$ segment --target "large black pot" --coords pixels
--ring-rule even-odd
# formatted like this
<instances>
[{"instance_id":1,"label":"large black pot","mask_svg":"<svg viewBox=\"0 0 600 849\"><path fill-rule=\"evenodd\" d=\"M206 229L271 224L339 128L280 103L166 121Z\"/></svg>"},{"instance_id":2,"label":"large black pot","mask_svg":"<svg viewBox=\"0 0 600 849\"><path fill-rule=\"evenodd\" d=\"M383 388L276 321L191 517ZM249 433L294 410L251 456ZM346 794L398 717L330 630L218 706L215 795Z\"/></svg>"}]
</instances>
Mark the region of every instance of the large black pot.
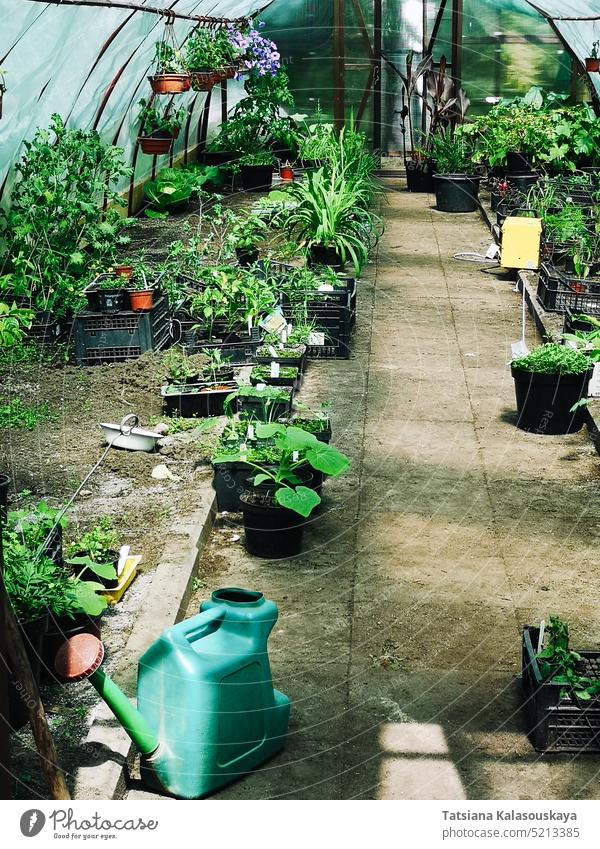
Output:
<instances>
[{"instance_id":1,"label":"large black pot","mask_svg":"<svg viewBox=\"0 0 600 849\"><path fill-rule=\"evenodd\" d=\"M273 173L273 169L272 165L242 165L240 169L243 189L247 192L261 192L268 191L272 188Z\"/></svg>"},{"instance_id":2,"label":"large black pot","mask_svg":"<svg viewBox=\"0 0 600 849\"><path fill-rule=\"evenodd\" d=\"M415 162L411 160L407 160L405 164L406 168L407 188L410 193L433 193L434 189L433 176L430 163L426 162Z\"/></svg>"},{"instance_id":3,"label":"large black pot","mask_svg":"<svg viewBox=\"0 0 600 849\"><path fill-rule=\"evenodd\" d=\"M585 418L585 410L580 408L571 413L571 408L586 395L588 383L592 376L593 369L579 374L556 374L534 373L517 369L513 366L511 370L515 385L517 409L517 428L542 435L556 435L576 432L583 426Z\"/></svg>"},{"instance_id":4,"label":"large black pot","mask_svg":"<svg viewBox=\"0 0 600 849\"><path fill-rule=\"evenodd\" d=\"M303 517L291 510L273 505L252 503L257 498L254 493L247 492L241 495L241 499L245 531L245 544L248 552L259 557L271 559L280 559L295 556L301 552L304 526L305 521Z\"/></svg>"},{"instance_id":5,"label":"large black pot","mask_svg":"<svg viewBox=\"0 0 600 849\"><path fill-rule=\"evenodd\" d=\"M532 165L523 152L517 151L512 151L507 153L507 164L506 169L507 173L526 172L532 172Z\"/></svg>"},{"instance_id":6,"label":"large black pot","mask_svg":"<svg viewBox=\"0 0 600 849\"><path fill-rule=\"evenodd\" d=\"M35 684L39 684L41 675L43 645L48 626L48 613L31 622L22 624L18 623L22 640L30 665ZM16 731L23 727L28 719L28 701L30 697L24 689L22 684L17 677L11 674L9 678L8 696L9 720L12 729Z\"/></svg>"},{"instance_id":7,"label":"large black pot","mask_svg":"<svg viewBox=\"0 0 600 849\"><path fill-rule=\"evenodd\" d=\"M343 261L335 248L329 247L322 245L314 244L309 247L308 256L308 263L311 267L319 265L323 265L328 266L334 269L342 270L344 265Z\"/></svg>"},{"instance_id":8,"label":"large black pot","mask_svg":"<svg viewBox=\"0 0 600 849\"><path fill-rule=\"evenodd\" d=\"M250 249L236 248L235 251L238 262L241 267L248 267L256 263L259 257L259 252L257 248Z\"/></svg>"},{"instance_id":9,"label":"large black pot","mask_svg":"<svg viewBox=\"0 0 600 849\"><path fill-rule=\"evenodd\" d=\"M539 172L519 173L509 173L505 176L507 181L511 187L525 194L529 191L530 187L539 181L540 177Z\"/></svg>"},{"instance_id":10,"label":"large black pot","mask_svg":"<svg viewBox=\"0 0 600 849\"><path fill-rule=\"evenodd\" d=\"M252 470L247 463L235 461L226 463L218 463L214 465L213 487L216 493L218 510L237 513L242 511L242 505L239 498L248 488L246 481Z\"/></svg>"},{"instance_id":11,"label":"large black pot","mask_svg":"<svg viewBox=\"0 0 600 849\"><path fill-rule=\"evenodd\" d=\"M439 211L453 213L461 213L474 212L478 207L478 198L480 178L464 174L434 174L434 180L436 199L436 206Z\"/></svg>"}]
</instances>

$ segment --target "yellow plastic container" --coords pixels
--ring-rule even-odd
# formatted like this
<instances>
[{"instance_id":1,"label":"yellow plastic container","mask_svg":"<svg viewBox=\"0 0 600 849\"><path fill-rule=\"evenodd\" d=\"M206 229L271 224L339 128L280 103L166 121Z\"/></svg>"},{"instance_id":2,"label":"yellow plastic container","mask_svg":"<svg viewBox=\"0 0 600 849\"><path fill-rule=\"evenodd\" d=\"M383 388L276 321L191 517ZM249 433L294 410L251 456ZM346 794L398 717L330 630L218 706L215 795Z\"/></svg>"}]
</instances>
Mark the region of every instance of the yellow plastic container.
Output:
<instances>
[{"instance_id":1,"label":"yellow plastic container","mask_svg":"<svg viewBox=\"0 0 600 849\"><path fill-rule=\"evenodd\" d=\"M110 589L100 591L100 594L107 600L108 604L115 604L120 601L123 595L134 579L137 573L137 567L141 560L141 555L129 556L126 561L118 583L117 587Z\"/></svg>"},{"instance_id":2,"label":"yellow plastic container","mask_svg":"<svg viewBox=\"0 0 600 849\"><path fill-rule=\"evenodd\" d=\"M539 269L542 225L541 219L516 217L507 217L502 228L501 265L505 268L535 270Z\"/></svg>"}]
</instances>

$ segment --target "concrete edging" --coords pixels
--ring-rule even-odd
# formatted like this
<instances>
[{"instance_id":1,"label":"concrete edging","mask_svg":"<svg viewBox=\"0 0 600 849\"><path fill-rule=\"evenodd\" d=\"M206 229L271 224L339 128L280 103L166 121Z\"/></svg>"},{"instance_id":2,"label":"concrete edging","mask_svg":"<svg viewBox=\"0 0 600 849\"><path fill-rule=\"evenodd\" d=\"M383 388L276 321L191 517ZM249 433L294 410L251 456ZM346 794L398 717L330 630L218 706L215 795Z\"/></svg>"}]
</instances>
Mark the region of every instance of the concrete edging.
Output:
<instances>
[{"instance_id":1,"label":"concrete edging","mask_svg":"<svg viewBox=\"0 0 600 849\"><path fill-rule=\"evenodd\" d=\"M154 641L161 632L182 619L191 595L198 561L213 526L216 513L216 494L208 480L198 491L200 505L198 509L184 517L178 517L169 529L167 540L147 593L138 612L131 632L118 665L112 676L130 698L135 696L138 658ZM75 799L122 799L126 789L125 774L128 763L133 761L135 752L132 742L104 702L100 702L92 712L92 724L82 746L85 761L90 763L78 768L75 777Z\"/></svg>"},{"instance_id":2,"label":"concrete edging","mask_svg":"<svg viewBox=\"0 0 600 849\"><path fill-rule=\"evenodd\" d=\"M562 313L548 313L537 300L537 275L533 272L519 269L517 279L518 291L525 294L525 298L528 309L540 333L550 341L558 341L562 335L564 320ZM600 400L589 405L586 409L586 425L596 451L600 454Z\"/></svg>"}]
</instances>

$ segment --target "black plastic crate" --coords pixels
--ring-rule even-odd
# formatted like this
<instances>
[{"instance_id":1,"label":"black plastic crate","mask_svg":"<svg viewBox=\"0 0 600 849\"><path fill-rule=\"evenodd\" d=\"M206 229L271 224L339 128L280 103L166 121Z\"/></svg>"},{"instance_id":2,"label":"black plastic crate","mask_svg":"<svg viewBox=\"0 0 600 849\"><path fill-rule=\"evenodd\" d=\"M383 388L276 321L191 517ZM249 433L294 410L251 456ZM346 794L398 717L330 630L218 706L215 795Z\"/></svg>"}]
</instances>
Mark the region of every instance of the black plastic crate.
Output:
<instances>
[{"instance_id":1,"label":"black plastic crate","mask_svg":"<svg viewBox=\"0 0 600 849\"><path fill-rule=\"evenodd\" d=\"M145 312L124 311L112 314L85 311L75 316L74 325L76 356L79 365L94 365L113 362L121 362L133 359L148 351L160 351L169 345L171 341L170 321L167 302L164 297L160 297L155 303L151 311Z\"/></svg>"},{"instance_id":2,"label":"black plastic crate","mask_svg":"<svg viewBox=\"0 0 600 849\"><path fill-rule=\"evenodd\" d=\"M563 329L563 333L568 333L572 334L577 331L584 332L588 332L595 329L592 325L587 322L579 320L575 320L574 316L582 313L578 310L574 310L569 307L566 309ZM600 302L594 310L588 310L584 313L600 320Z\"/></svg>"},{"instance_id":3,"label":"black plastic crate","mask_svg":"<svg viewBox=\"0 0 600 849\"><path fill-rule=\"evenodd\" d=\"M257 349L262 343L262 334L260 328L253 326L251 334L243 333L230 333L208 340L199 338L200 332L193 329L198 323L188 320L176 320L175 342L181 342L188 355L199 353L204 350L212 350L219 349L229 364L240 365L253 362Z\"/></svg>"},{"instance_id":4,"label":"black plastic crate","mask_svg":"<svg viewBox=\"0 0 600 849\"><path fill-rule=\"evenodd\" d=\"M537 299L547 312L565 312L567 308L580 313L599 311L600 307L600 281L588 278L585 283L569 277L556 267L543 263L540 270L537 292ZM580 290L585 285L585 291Z\"/></svg>"},{"instance_id":5,"label":"black plastic crate","mask_svg":"<svg viewBox=\"0 0 600 849\"><path fill-rule=\"evenodd\" d=\"M528 731L534 748L541 752L600 753L600 700L594 700L584 707L566 696L560 697L564 686L543 680L535 657L540 629L525 626L523 633L522 662L522 682L528 719ZM593 680L600 679L600 651L578 651L582 658L582 673Z\"/></svg>"}]
</instances>

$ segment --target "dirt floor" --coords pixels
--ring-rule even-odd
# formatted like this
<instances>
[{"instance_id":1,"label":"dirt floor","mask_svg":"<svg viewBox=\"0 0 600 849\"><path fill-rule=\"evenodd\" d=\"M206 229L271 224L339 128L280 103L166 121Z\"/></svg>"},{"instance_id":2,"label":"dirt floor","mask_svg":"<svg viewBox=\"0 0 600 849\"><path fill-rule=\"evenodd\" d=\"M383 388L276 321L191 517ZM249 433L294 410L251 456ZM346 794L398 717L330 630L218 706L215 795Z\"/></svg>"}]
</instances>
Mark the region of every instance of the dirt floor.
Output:
<instances>
[{"instance_id":1,"label":"dirt floor","mask_svg":"<svg viewBox=\"0 0 600 849\"><path fill-rule=\"evenodd\" d=\"M442 215L432 209L432 197L408 194L390 181L385 233L377 260L360 283L358 318L350 361L311 362L302 397L333 402L333 443L353 459L349 475L326 483L324 505L307 530L303 555L290 561L268 562L246 555L238 516L220 517L200 566L199 587L188 614L217 586L258 588L279 605L280 617L270 639L274 685L293 699L288 744L280 755L216 796L225 799L306 798L512 799L599 798L599 758L537 755L526 737L519 678L522 626L558 612L570 622L574 647L600 646L598 540L598 458L586 432L564 437L528 435L515 428L514 388L508 367L511 342L519 338L520 302L510 283L481 273L481 266L452 259L456 251L485 251L491 239L477 215ZM155 798L133 785L128 799ZM535 343L535 330L528 326L528 343Z\"/></svg>"},{"instance_id":2,"label":"dirt floor","mask_svg":"<svg viewBox=\"0 0 600 849\"><path fill-rule=\"evenodd\" d=\"M166 375L159 356L149 353L129 363L81 369L74 364L70 343L60 348L31 346L26 362L0 361L0 407L19 397L27 405L47 404L51 418L32 429L0 428L0 468L11 476L15 484L9 494L9 510L45 500L55 508L65 504L100 457L105 447L99 422L119 422L127 414L135 412L144 426L170 421L162 416L160 389ZM135 453L112 448L101 466L85 486L69 512L70 526L65 535L65 543L81 535L102 516L109 516L133 553L142 555L136 578L120 603L103 614L102 635L106 647L108 671L116 666L163 548L167 532L175 518L190 513L198 504L198 485L212 476L209 459L215 435L199 430L167 435L158 454ZM42 693L58 748L60 760L70 783L81 760L80 741L88 734L88 710L96 701L95 691L85 683L68 687L44 686ZM12 739L12 766L16 781L15 794L18 798L44 797L47 791L39 770L31 735L27 726ZM152 258L163 259L166 245L181 234L184 215L167 221L142 222L132 229L135 247L145 247ZM164 463L178 480L157 480L151 477L152 469Z\"/></svg>"}]
</instances>

